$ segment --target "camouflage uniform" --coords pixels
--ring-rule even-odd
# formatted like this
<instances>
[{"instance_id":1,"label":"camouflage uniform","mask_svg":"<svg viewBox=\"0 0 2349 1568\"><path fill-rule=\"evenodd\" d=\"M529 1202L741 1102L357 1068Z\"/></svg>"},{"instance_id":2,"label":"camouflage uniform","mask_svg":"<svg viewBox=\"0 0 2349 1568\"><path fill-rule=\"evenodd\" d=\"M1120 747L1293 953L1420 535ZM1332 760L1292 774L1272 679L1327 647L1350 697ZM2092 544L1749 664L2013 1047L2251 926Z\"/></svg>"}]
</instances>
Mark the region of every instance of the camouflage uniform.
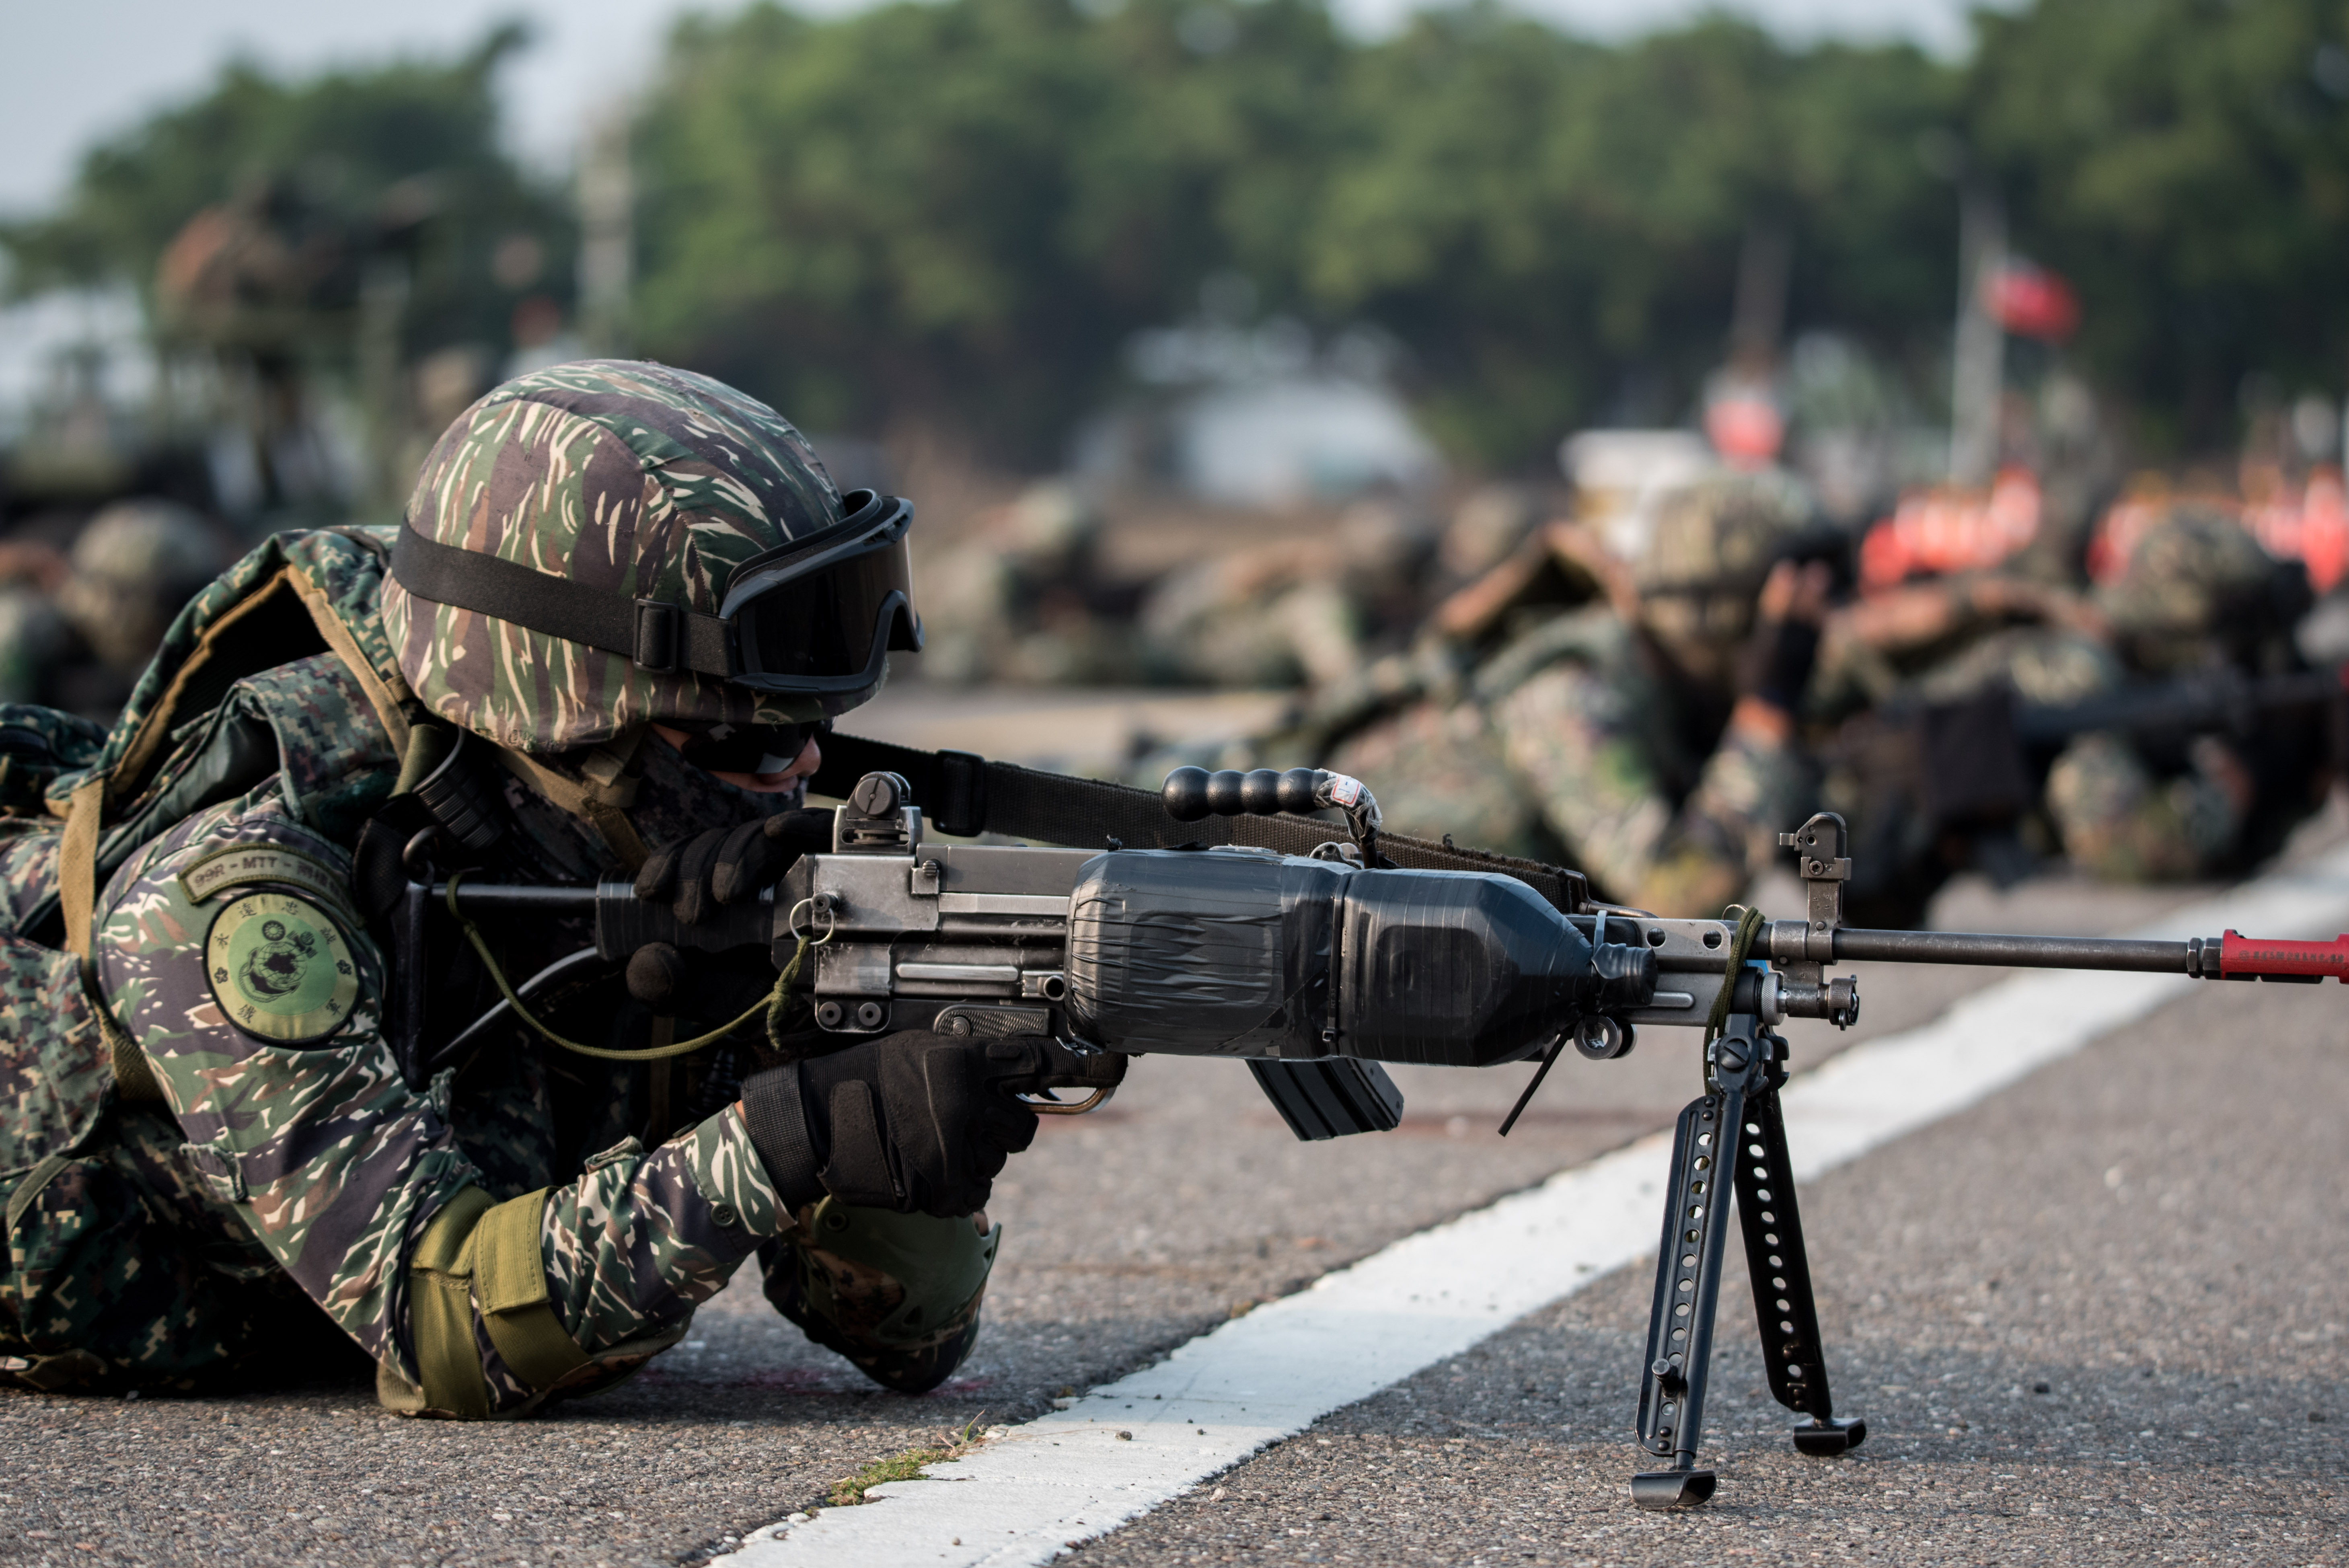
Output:
<instances>
[{"instance_id":1,"label":"camouflage uniform","mask_svg":"<svg viewBox=\"0 0 2349 1568\"><path fill-rule=\"evenodd\" d=\"M382 569L386 530L277 536L198 596L104 745L60 717L17 711L69 769L49 789L53 811L134 761L169 684L222 627L285 585L347 643L235 681L205 722L185 725L99 845L100 864L192 779L232 789L128 848L96 896L90 965L34 941L59 887L62 839L55 820L0 819L0 884L16 935L0 938L12 1026L0 1035L0 1194L5 1194L10 1270L0 1281L0 1371L39 1387L192 1384L237 1377L288 1347L354 1344L375 1362L379 1397L392 1408L464 1417L518 1413L554 1395L603 1386L682 1337L693 1309L757 1251L777 1306L889 1386L918 1390L943 1379L968 1350L998 1235L985 1222L855 1210L787 1213L732 1098L742 1063L731 1041L688 1061L687 1126L649 1150L638 1140L657 1069L564 1057L517 1024L414 1090L384 1036L388 961L354 890L354 845L396 786L394 732L448 717L542 750L504 753L510 830L482 876L577 883L624 873L642 844L782 809L797 798L738 791L643 737L646 717L691 712L742 719L767 699L601 657L458 610L446 645ZM428 515L491 532L538 506L571 520L577 549L554 570L609 582L626 561L665 560L672 599L710 600L728 566L763 547L758 527L791 538L838 517L827 483L758 457L800 438L769 410L713 382L651 366L588 364L536 373L484 397L437 448L423 481L462 500ZM558 1030L626 1048L647 1045L657 1022L602 975L540 1002ZM492 999L479 964L456 944L431 953L434 1037L446 1038ZM522 975L585 944L584 931L496 930L504 966ZM423 1345L466 1345L479 1369L437 1373L419 1359ZM604 815L581 816L578 793L618 782ZM659 531L660 552L630 552L628 530ZM128 1098L150 1073L160 1103Z\"/></svg>"},{"instance_id":2,"label":"camouflage uniform","mask_svg":"<svg viewBox=\"0 0 2349 1568\"><path fill-rule=\"evenodd\" d=\"M2318 759L2271 725L2254 725L2230 741L2209 734L2192 738L2181 757L2159 758L2127 736L2094 734L2075 740L2050 771L2045 799L2068 858L2095 874L2125 882L2216 875L2271 849L2313 802L2303 782ZM2158 679L2230 666L2252 676L2270 672L2287 661L2289 630L2307 603L2304 580L2295 564L2275 561L2236 520L2212 509L2180 502L2167 509L2138 540L2120 574L2095 594L2123 659L2139 676Z\"/></svg>"},{"instance_id":3,"label":"camouflage uniform","mask_svg":"<svg viewBox=\"0 0 2349 1568\"><path fill-rule=\"evenodd\" d=\"M2183 505L2167 511L2142 537L2120 577L2097 590L2092 604L2109 632L2093 631L2094 617L2014 624L2004 612L1977 613L1972 606L2006 601L1996 580L1953 579L1940 587L1954 609L1949 627L1924 648L1905 653L1834 643L1815 693L1823 713L1963 704L2002 689L2021 703L2060 709L2110 694L2135 679L2161 679L2227 664L2251 674L2271 667L2293 609L2274 562L2229 517ZM2072 737L2051 759L2016 758L2022 795L2004 813L2085 872L2113 881L2180 880L2220 874L2260 851L2299 815L2284 801L2306 759L2270 758L2259 736L2248 769L2235 741L2207 735L2154 745L2144 736L2096 731ZM1930 796L1930 788L1892 789L1868 766L1830 769L1826 803L1847 813L1879 882L1899 865L1909 908L1877 919L1912 918L1933 884L1967 857L1982 858L1978 830L2008 831L2001 820L1939 822L1933 810L1892 803L1896 795ZM2033 760L2046 769L2036 783L2026 765ZM1863 717L1854 727L1864 731L1882 721ZM1842 749L1864 758L1866 744Z\"/></svg>"},{"instance_id":4,"label":"camouflage uniform","mask_svg":"<svg viewBox=\"0 0 2349 1568\"><path fill-rule=\"evenodd\" d=\"M1764 480L1726 480L1693 488L1666 510L1636 569L1645 597L1637 627L1603 604L1555 613L1511 638L1464 677L1456 694L1437 691L1350 737L1330 754L1328 765L1370 780L1393 829L1547 859L1562 853L1608 896L1671 914L1714 913L1775 854L1775 832L1803 816L1808 776L1795 748L1721 727L1730 706L1725 663L1704 664L1701 651L1737 645L1749 628L1752 598L1778 543L1803 526L1800 500Z\"/></svg>"}]
</instances>

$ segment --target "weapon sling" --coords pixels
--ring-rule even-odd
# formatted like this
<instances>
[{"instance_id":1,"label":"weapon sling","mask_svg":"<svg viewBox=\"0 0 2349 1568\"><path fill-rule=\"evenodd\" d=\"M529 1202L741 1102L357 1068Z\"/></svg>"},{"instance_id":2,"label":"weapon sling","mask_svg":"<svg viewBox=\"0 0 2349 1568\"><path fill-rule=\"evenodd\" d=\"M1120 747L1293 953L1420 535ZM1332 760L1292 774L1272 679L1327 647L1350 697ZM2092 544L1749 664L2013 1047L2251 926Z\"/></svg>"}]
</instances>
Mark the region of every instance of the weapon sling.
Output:
<instances>
[{"instance_id":1,"label":"weapon sling","mask_svg":"<svg viewBox=\"0 0 2349 1568\"><path fill-rule=\"evenodd\" d=\"M973 837L984 831L1075 847L1099 847L1111 839L1134 849L1229 844L1269 849L1283 854L1308 855L1320 844L1349 840L1344 826L1292 814L1215 816L1184 823L1169 815L1159 793L1116 783L1052 773L952 750L936 752L834 732L821 737L823 762L810 786L816 792L844 799L862 775L881 770L903 776L928 822L948 836ZM1378 846L1399 868L1495 872L1526 882L1564 913L1584 913L1590 907L1588 885L1580 872L1532 861L1433 842L1389 830L1379 833Z\"/></svg>"}]
</instances>

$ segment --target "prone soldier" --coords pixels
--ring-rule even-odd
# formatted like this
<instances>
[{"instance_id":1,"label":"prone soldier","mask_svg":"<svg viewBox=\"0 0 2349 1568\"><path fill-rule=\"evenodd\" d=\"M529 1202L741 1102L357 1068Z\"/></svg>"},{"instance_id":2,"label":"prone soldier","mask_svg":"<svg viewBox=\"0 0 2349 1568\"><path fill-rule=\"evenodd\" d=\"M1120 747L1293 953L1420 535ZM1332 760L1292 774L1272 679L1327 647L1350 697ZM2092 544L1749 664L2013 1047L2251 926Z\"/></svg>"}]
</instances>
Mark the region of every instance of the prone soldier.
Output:
<instances>
[{"instance_id":1,"label":"prone soldier","mask_svg":"<svg viewBox=\"0 0 2349 1568\"><path fill-rule=\"evenodd\" d=\"M1814 657L1832 573L1825 563L1788 558L1813 532L1803 493L1780 475L1718 475L1679 490L1661 504L1646 542L1627 566L1583 528L1555 524L1437 612L1442 645L1419 651L1419 686L1392 711L1346 735L1326 755L1330 768L1378 780L1388 823L1431 838L1456 827L1495 849L1526 855L1559 848L1606 895L1663 913L1711 912L1739 894L1775 851L1775 826L1803 815L1809 782L1793 719ZM1580 604L1541 606L1542 583L1563 574ZM1457 651L1483 647L1455 676Z\"/></svg>"},{"instance_id":2,"label":"prone soldier","mask_svg":"<svg viewBox=\"0 0 2349 1568\"><path fill-rule=\"evenodd\" d=\"M2112 577L2088 593L1992 571L1918 582L1867 597L1829 615L1820 670L1809 697L1814 719L1840 727L1819 748L1826 762L1822 803L1848 816L1868 872L1851 891L1866 919L1908 924L1945 875L1967 862L2019 874L2037 852L2059 852L2087 874L2122 882L2218 875L2269 853L2315 801L2325 728L2244 704L2223 718L2199 712L2198 684L2274 677L2298 663L2289 635L2306 592L2232 520L2211 509L2177 504L2155 518ZM2124 701L2133 709L2126 725L2099 722Z\"/></svg>"},{"instance_id":3,"label":"prone soldier","mask_svg":"<svg viewBox=\"0 0 2349 1568\"><path fill-rule=\"evenodd\" d=\"M652 365L585 361L511 380L465 411L431 452L400 528L281 533L229 570L179 617L121 720L106 737L19 708L0 717L49 751L48 816L0 820L9 1018L0 1047L0 1171L10 1251L0 1285L0 1375L41 1389L196 1386L357 1345L391 1408L466 1418L510 1415L618 1379L682 1337L693 1310L755 1253L777 1308L891 1388L935 1387L968 1354L999 1233L983 1215L991 1178L1036 1127L1007 1090L1091 1070L1049 1041L875 1041L802 1060L742 977L649 944L619 974L579 960L579 932L517 926L485 935L478 962L456 941L405 941L400 922L437 865L540 884L626 877L688 925L771 885L820 835L801 804L822 722L872 695L892 650L919 647L905 557L910 506L864 490L840 497L802 438L770 408L714 380ZM506 975L532 975L474 1021Z\"/></svg>"}]
</instances>

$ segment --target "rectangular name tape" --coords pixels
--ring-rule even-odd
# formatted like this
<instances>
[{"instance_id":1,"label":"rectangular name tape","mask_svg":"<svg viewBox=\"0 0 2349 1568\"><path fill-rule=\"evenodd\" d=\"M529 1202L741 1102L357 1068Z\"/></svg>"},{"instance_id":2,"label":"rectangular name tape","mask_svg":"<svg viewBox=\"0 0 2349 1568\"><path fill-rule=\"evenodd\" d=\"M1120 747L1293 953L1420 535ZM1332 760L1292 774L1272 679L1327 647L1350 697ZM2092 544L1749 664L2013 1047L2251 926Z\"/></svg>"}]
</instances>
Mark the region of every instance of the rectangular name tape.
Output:
<instances>
[{"instance_id":1,"label":"rectangular name tape","mask_svg":"<svg viewBox=\"0 0 2349 1568\"><path fill-rule=\"evenodd\" d=\"M201 903L231 888L254 883L272 883L295 887L312 892L331 904L337 913L349 914L349 893L341 877L323 863L298 851L274 846L232 845L206 855L179 873L183 892L191 903Z\"/></svg>"}]
</instances>

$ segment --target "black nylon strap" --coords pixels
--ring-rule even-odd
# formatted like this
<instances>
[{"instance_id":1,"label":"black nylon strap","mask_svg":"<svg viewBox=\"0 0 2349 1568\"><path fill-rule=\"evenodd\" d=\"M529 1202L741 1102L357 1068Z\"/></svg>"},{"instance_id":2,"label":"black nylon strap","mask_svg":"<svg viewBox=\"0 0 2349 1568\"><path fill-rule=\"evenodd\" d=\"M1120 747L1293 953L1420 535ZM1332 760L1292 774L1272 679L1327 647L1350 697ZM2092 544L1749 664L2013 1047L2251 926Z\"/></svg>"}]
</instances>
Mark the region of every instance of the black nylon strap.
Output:
<instances>
[{"instance_id":1,"label":"black nylon strap","mask_svg":"<svg viewBox=\"0 0 2349 1568\"><path fill-rule=\"evenodd\" d=\"M889 1144L873 1085L859 1078L833 1082L827 1107L831 1150L821 1174L823 1187L841 1202L859 1206L898 1209L905 1196L889 1162Z\"/></svg>"},{"instance_id":2,"label":"black nylon strap","mask_svg":"<svg viewBox=\"0 0 2349 1568\"><path fill-rule=\"evenodd\" d=\"M789 1211L823 1199L826 1192L818 1175L823 1164L810 1136L802 1104L798 1068L794 1065L765 1070L743 1080L740 1094L745 1122L756 1152Z\"/></svg>"},{"instance_id":3,"label":"black nylon strap","mask_svg":"<svg viewBox=\"0 0 2349 1568\"><path fill-rule=\"evenodd\" d=\"M726 622L655 601L636 600L549 575L523 564L428 540L403 522L391 552L391 573L408 592L421 599L471 611L564 640L626 656L651 670L682 669L723 677L730 674Z\"/></svg>"},{"instance_id":4,"label":"black nylon strap","mask_svg":"<svg viewBox=\"0 0 2349 1568\"><path fill-rule=\"evenodd\" d=\"M890 771L906 778L916 803L940 831L964 838L983 831L1077 847L1102 847L1112 838L1132 849L1234 843L1303 856L1323 842L1350 841L1343 825L1295 815L1211 817L1185 824L1168 816L1157 794L1119 784L1050 773L956 751L933 752L835 732L819 739L824 760L809 787L813 792L844 799L864 772ZM1523 881L1565 913L1580 912L1589 903L1587 881L1578 871L1381 831L1376 846L1398 865L1409 869L1498 872Z\"/></svg>"}]
</instances>

